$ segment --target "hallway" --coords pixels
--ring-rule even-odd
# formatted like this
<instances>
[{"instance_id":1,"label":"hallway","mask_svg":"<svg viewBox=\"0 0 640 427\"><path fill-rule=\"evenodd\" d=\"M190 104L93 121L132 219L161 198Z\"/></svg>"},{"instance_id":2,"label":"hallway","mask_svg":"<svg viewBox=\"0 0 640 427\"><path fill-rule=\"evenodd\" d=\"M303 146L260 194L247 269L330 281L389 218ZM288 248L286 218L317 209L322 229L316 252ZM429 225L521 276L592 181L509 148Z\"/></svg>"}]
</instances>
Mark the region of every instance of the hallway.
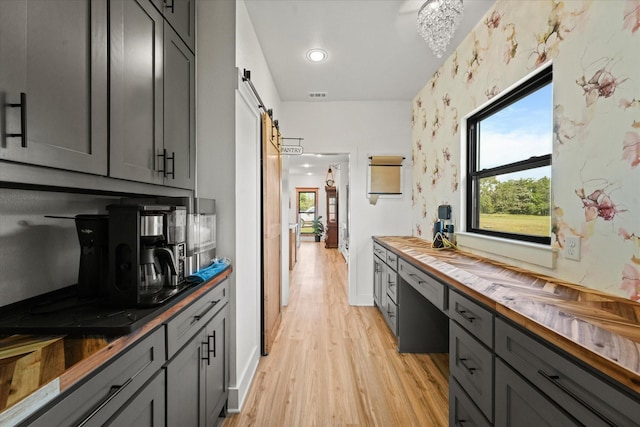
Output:
<instances>
[{"instance_id":1,"label":"hallway","mask_svg":"<svg viewBox=\"0 0 640 427\"><path fill-rule=\"evenodd\" d=\"M276 427L333 426L448 426L448 355L399 354L396 349L396 343L377 308L349 306L347 300L347 266L337 249L325 249L322 243L302 242L298 256L298 262L290 275L290 301L283 313L282 323L271 353L261 359L241 414L229 415L223 425L227 427L243 426Z\"/></svg>"}]
</instances>

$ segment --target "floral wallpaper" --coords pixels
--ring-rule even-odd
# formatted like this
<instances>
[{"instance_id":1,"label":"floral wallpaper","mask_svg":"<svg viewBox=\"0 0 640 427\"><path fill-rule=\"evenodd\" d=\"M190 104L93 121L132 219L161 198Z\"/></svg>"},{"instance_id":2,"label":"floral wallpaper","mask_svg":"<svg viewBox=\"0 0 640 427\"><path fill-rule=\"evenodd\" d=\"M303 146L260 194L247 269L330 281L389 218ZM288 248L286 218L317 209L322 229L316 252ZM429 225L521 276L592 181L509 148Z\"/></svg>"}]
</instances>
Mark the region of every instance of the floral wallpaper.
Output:
<instances>
[{"instance_id":1,"label":"floral wallpaper","mask_svg":"<svg viewBox=\"0 0 640 427\"><path fill-rule=\"evenodd\" d=\"M581 235L581 262L566 260L560 249L554 274L560 278L635 300L640 300L640 0L537 0L521 1L499 0L414 98L412 118L413 193L413 236L430 239L439 204L452 204L458 229L460 224L461 172L465 169L461 158L462 118L548 61L553 61L553 82L554 116L552 170L552 246L562 249L566 235Z\"/></svg>"}]
</instances>

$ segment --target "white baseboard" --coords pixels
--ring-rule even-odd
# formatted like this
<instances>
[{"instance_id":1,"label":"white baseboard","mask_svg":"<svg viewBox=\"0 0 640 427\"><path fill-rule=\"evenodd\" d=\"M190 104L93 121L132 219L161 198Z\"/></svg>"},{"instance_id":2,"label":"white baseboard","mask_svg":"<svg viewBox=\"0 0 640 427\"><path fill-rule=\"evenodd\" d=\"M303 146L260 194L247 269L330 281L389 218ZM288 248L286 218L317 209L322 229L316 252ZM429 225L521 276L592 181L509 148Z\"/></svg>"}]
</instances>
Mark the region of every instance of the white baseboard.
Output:
<instances>
[{"instance_id":1,"label":"white baseboard","mask_svg":"<svg viewBox=\"0 0 640 427\"><path fill-rule=\"evenodd\" d=\"M246 365L244 370L238 378L236 386L229 386L228 408L227 409L229 413L239 413L243 405L256 372L260 359L260 353L259 348L257 345L253 350L249 361Z\"/></svg>"}]
</instances>

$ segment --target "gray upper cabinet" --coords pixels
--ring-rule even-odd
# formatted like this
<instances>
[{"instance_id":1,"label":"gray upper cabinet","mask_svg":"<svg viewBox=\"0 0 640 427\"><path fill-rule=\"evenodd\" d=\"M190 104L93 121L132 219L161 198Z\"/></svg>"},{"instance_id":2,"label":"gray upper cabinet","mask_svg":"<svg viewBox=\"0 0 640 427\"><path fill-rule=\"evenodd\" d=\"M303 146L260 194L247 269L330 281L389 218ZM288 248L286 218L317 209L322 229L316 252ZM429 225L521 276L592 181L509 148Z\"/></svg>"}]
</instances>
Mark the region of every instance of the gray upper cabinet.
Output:
<instances>
[{"instance_id":1,"label":"gray upper cabinet","mask_svg":"<svg viewBox=\"0 0 640 427\"><path fill-rule=\"evenodd\" d=\"M164 184L168 186L191 189L195 188L195 57L169 25L165 22L164 43L164 147L165 153L163 159L166 163Z\"/></svg>"},{"instance_id":2,"label":"gray upper cabinet","mask_svg":"<svg viewBox=\"0 0 640 427\"><path fill-rule=\"evenodd\" d=\"M163 14L165 18L176 31L180 37L186 44L192 52L195 52L195 0L152 0L158 9Z\"/></svg>"},{"instance_id":3,"label":"gray upper cabinet","mask_svg":"<svg viewBox=\"0 0 640 427\"><path fill-rule=\"evenodd\" d=\"M148 0L112 0L110 4L110 40L111 100L110 176L125 179L162 185L164 178L161 166L166 162L163 156L163 125L162 121L163 93L163 33L164 23L161 15Z\"/></svg>"},{"instance_id":4,"label":"gray upper cabinet","mask_svg":"<svg viewBox=\"0 0 640 427\"><path fill-rule=\"evenodd\" d=\"M110 176L129 180L189 189L193 189L195 185L195 59L193 54L165 21L159 11L147 0L113 0L111 4L111 121Z\"/></svg>"},{"instance_id":5,"label":"gray upper cabinet","mask_svg":"<svg viewBox=\"0 0 640 427\"><path fill-rule=\"evenodd\" d=\"M107 108L108 104L107 85L107 0L49 1L15 0L0 2L0 136L0 159L102 175L107 173L108 139Z\"/></svg>"}]
</instances>

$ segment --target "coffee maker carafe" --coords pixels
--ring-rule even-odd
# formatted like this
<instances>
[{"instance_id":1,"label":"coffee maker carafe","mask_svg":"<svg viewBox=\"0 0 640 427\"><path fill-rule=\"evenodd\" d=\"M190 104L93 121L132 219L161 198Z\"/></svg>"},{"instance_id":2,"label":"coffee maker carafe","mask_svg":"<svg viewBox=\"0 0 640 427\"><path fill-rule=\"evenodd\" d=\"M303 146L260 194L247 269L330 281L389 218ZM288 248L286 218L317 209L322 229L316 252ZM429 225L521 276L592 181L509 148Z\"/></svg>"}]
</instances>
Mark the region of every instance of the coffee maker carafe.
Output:
<instances>
[{"instance_id":1,"label":"coffee maker carafe","mask_svg":"<svg viewBox=\"0 0 640 427\"><path fill-rule=\"evenodd\" d=\"M109 205L109 258L108 301L114 305L125 306L154 306L162 303L180 291L179 271L174 254L168 243L167 230L167 217L172 211L172 207L160 205Z\"/></svg>"}]
</instances>

